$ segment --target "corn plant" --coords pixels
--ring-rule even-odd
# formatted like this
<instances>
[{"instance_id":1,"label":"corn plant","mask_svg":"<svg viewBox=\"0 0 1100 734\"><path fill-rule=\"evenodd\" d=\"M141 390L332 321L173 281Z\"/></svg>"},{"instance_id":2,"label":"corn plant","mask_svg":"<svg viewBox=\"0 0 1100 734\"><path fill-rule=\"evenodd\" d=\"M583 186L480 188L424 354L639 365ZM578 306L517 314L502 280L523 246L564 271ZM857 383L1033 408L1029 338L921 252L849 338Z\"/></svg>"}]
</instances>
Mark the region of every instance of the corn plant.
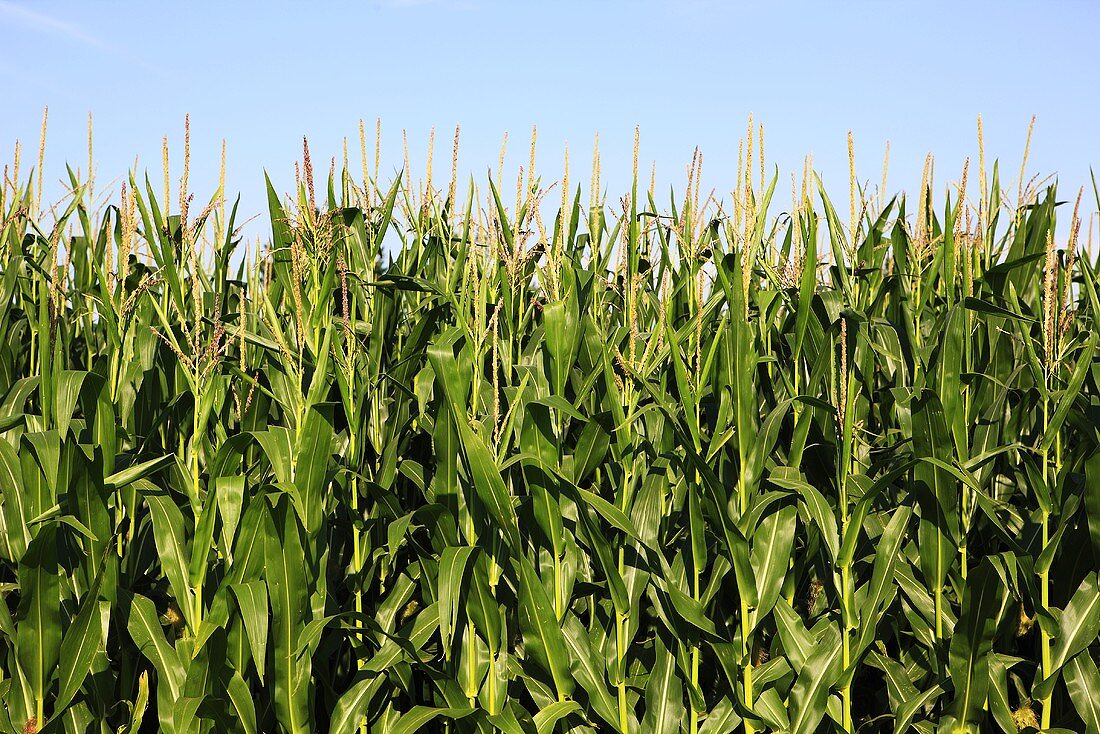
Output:
<instances>
[{"instance_id":1,"label":"corn plant","mask_svg":"<svg viewBox=\"0 0 1100 734\"><path fill-rule=\"evenodd\" d=\"M42 205L45 126L37 166L5 168L0 219L0 730L23 732L529 732L1013 732L1031 729L1100 732L1100 647L1100 369L1096 259L1084 191L1064 202L1051 181L1025 178L1003 187L1000 167L981 156L938 196L932 159L910 196L860 182L851 137L847 212L838 209L808 160L786 203L763 157L763 131L750 123L731 192L702 196L702 154L695 153L681 193L665 196L639 178L637 144L631 190L616 200L604 191L597 148L587 191L568 176L549 183L537 173L535 136L521 170L459 182L457 129L447 189L421 178L405 167L383 182L360 125L361 165L333 162L327 177L315 174L306 140L289 196L267 184L271 237L248 242L222 182L197 204L191 191L187 130L180 178L172 180L167 137L159 181L133 170L112 192L81 171L66 169L62 200Z\"/></svg>"}]
</instances>

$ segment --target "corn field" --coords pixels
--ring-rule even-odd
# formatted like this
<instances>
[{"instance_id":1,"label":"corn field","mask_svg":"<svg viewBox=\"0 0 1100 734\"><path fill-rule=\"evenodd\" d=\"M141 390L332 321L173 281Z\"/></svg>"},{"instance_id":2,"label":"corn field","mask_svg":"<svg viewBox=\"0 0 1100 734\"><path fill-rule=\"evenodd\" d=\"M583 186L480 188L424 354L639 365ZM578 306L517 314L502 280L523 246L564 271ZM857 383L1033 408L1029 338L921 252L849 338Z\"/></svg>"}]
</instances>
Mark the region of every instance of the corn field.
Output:
<instances>
[{"instance_id":1,"label":"corn field","mask_svg":"<svg viewBox=\"0 0 1100 734\"><path fill-rule=\"evenodd\" d=\"M292 195L269 191L270 239L248 242L223 181L193 199L185 140L181 178L170 176L167 138L162 171L104 185L69 168L60 202L43 204L43 165L9 164L0 198L0 725L5 732L244 732L655 733L1100 731L1100 427L1098 262L1091 251L1093 189L1061 199L1048 179L1006 176L981 153L940 184L932 159L909 197L860 180L849 136L850 182L838 209L808 162L794 177L766 166L763 133L750 123L730 192L705 195L698 153L678 194L657 192L634 167L631 191L610 199L602 185L598 149L583 188L568 175L549 182L536 173L535 143L515 178L500 167L482 180L438 182L403 169L385 182L360 126L361 157L315 176L306 143Z\"/></svg>"}]
</instances>

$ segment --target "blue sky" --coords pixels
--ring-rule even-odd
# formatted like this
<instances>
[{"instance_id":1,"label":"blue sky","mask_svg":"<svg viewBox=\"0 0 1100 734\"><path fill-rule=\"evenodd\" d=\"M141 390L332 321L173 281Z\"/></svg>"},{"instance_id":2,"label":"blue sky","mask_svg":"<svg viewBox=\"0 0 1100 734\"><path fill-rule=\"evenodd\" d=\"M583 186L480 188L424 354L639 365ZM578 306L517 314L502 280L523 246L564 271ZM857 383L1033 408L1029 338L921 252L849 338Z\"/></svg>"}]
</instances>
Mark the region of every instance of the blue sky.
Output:
<instances>
[{"instance_id":1,"label":"blue sky","mask_svg":"<svg viewBox=\"0 0 1100 734\"><path fill-rule=\"evenodd\" d=\"M9 161L15 138L23 140L25 163L34 158L43 105L50 105L47 180L58 180L64 160L86 168L86 114L94 113L98 182L115 179L139 156L159 180L161 136L170 134L177 179L184 113L192 114L192 185L203 199L215 190L221 139L228 139L228 189L242 193L245 213L263 212L262 169L267 168L280 189L290 188L303 133L309 136L316 168L324 171L346 135L356 161L359 118L383 120L383 171L401 166L401 130L408 130L413 168L422 170L429 128L436 126L437 177L446 178L454 125L462 124L461 171L482 177L496 163L502 133L510 131L509 168L525 163L530 127L538 124L540 171L548 181L560 175L562 148L568 140L576 178L586 180L593 136L600 132L605 182L615 198L628 183L634 125L641 125L643 169L655 160L661 185L682 184L695 145L704 151L705 184L727 192L735 179L737 145L751 111L766 127L766 152L787 178L808 151L838 198L847 191L846 131L854 130L860 179L878 182L884 143L891 143L890 188L916 188L925 152L936 153L938 181L957 177L966 155L976 156L975 117L984 116L987 154L1003 160L1006 180L1016 176L1029 118L1038 115L1029 170L1059 174L1066 198L1088 181L1090 165L1100 164L1100 100L1094 80L1100 57L1094 46L1100 4L1093 2L894 3L878 2L735 3L706 0L599 1L381 0L371 2L145 3L0 0L0 160Z\"/></svg>"}]
</instances>

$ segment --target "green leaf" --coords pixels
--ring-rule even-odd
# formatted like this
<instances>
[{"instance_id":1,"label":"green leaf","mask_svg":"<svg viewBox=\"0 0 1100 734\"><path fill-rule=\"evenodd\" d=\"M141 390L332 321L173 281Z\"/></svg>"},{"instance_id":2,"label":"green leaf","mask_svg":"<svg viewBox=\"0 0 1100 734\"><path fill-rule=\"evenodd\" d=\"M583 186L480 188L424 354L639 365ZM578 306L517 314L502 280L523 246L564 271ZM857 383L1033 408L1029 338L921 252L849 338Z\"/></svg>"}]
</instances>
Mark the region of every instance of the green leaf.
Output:
<instances>
[{"instance_id":1,"label":"green leaf","mask_svg":"<svg viewBox=\"0 0 1100 734\"><path fill-rule=\"evenodd\" d=\"M969 310L989 315L1006 318L1027 323L1036 323L1036 319L1030 318L1017 313L1002 307L974 297L968 297L964 299L964 307Z\"/></svg>"},{"instance_id":2,"label":"green leaf","mask_svg":"<svg viewBox=\"0 0 1100 734\"><path fill-rule=\"evenodd\" d=\"M385 681L384 676L373 676L358 680L339 698L333 711L329 732L333 734L351 734L357 730L361 722L365 719L370 701Z\"/></svg>"},{"instance_id":3,"label":"green leaf","mask_svg":"<svg viewBox=\"0 0 1100 734\"><path fill-rule=\"evenodd\" d=\"M1049 423L1045 428L1040 447L1040 451L1046 451L1052 448L1062 426L1081 392L1085 380L1092 365L1100 331L1093 331L1083 352L1077 355L1076 362L1067 385L1058 397L1056 409L1049 419Z\"/></svg>"},{"instance_id":4,"label":"green leaf","mask_svg":"<svg viewBox=\"0 0 1100 734\"><path fill-rule=\"evenodd\" d=\"M730 734L735 731L742 721L729 697L723 697L711 708L699 729L699 734Z\"/></svg>"},{"instance_id":5,"label":"green leaf","mask_svg":"<svg viewBox=\"0 0 1100 734\"><path fill-rule=\"evenodd\" d=\"M569 655L562 631L545 590L532 565L524 556L515 560L519 577L519 627L523 634L526 653L545 671L551 675L555 690L561 701L574 691L574 680L570 672Z\"/></svg>"},{"instance_id":6,"label":"green leaf","mask_svg":"<svg viewBox=\"0 0 1100 734\"><path fill-rule=\"evenodd\" d=\"M950 642L949 669L955 692L953 711L959 724L979 726L984 716L984 708L990 679L989 662L1003 591L998 577L988 562L979 565L969 577L963 596L962 610Z\"/></svg>"},{"instance_id":7,"label":"green leaf","mask_svg":"<svg viewBox=\"0 0 1100 734\"><path fill-rule=\"evenodd\" d=\"M267 587L262 581L249 582L229 585L236 599L242 617L258 675L261 681L264 677L269 623Z\"/></svg>"},{"instance_id":8,"label":"green leaf","mask_svg":"<svg viewBox=\"0 0 1100 734\"><path fill-rule=\"evenodd\" d=\"M60 611L61 592L58 562L58 546L56 525L50 524L42 526L31 542L18 567L17 574L20 592L20 599L16 617L15 654L22 672L25 677L34 701L41 703L46 700L58 662L62 641Z\"/></svg>"},{"instance_id":9,"label":"green leaf","mask_svg":"<svg viewBox=\"0 0 1100 734\"><path fill-rule=\"evenodd\" d=\"M162 571L168 580L173 594L189 625L194 626L196 621L192 615L194 598L191 590L185 543L184 518L180 510L169 495L146 492L144 496L153 522L154 537Z\"/></svg>"},{"instance_id":10,"label":"green leaf","mask_svg":"<svg viewBox=\"0 0 1100 734\"><path fill-rule=\"evenodd\" d=\"M914 717L918 711L939 697L945 691L938 685L934 685L928 689L911 697L898 707L895 720L894 734L903 734L909 730Z\"/></svg>"},{"instance_id":11,"label":"green leaf","mask_svg":"<svg viewBox=\"0 0 1100 734\"><path fill-rule=\"evenodd\" d=\"M919 543L921 568L930 589L939 589L943 585L957 548L955 540L958 536L957 490L952 474L940 465L921 461L913 467L913 492L921 510L921 520L919 526ZM914 454L919 458L930 457L948 464L953 453L942 409L938 397L926 390L913 405Z\"/></svg>"},{"instance_id":12,"label":"green leaf","mask_svg":"<svg viewBox=\"0 0 1100 734\"><path fill-rule=\"evenodd\" d=\"M1048 695L1057 680L1059 671L1072 659L1094 642L1100 634L1100 590L1095 572L1086 576L1060 616L1057 629L1051 649L1049 675L1038 682L1033 689L1033 697L1043 697Z\"/></svg>"},{"instance_id":13,"label":"green leaf","mask_svg":"<svg viewBox=\"0 0 1100 734\"><path fill-rule=\"evenodd\" d=\"M782 487L796 490L801 494L807 511L820 532L832 558L837 559L839 555L840 542L835 515L828 502L818 489L804 481L772 475L768 480Z\"/></svg>"},{"instance_id":14,"label":"green leaf","mask_svg":"<svg viewBox=\"0 0 1100 734\"><path fill-rule=\"evenodd\" d=\"M572 663L571 671L577 682L587 694L591 707L608 724L615 727L619 724L615 701L608 689L602 656L595 655L590 645L589 633L575 615L569 614L566 618L563 628L565 642L569 649Z\"/></svg>"},{"instance_id":15,"label":"green leaf","mask_svg":"<svg viewBox=\"0 0 1100 734\"><path fill-rule=\"evenodd\" d=\"M60 649L59 680L59 692L54 704L55 713L63 711L76 695L92 667L94 656L101 651L105 652L103 635L104 616L100 609L104 609L109 620L111 604L99 605L100 591L107 568L106 558L102 560L92 585L85 594L77 614L62 638Z\"/></svg>"},{"instance_id":16,"label":"green leaf","mask_svg":"<svg viewBox=\"0 0 1100 734\"><path fill-rule=\"evenodd\" d=\"M786 575L794 540L796 521L796 507L788 505L765 517L755 531L750 558L755 576L758 595L758 601L754 611L754 619L757 623L770 613L778 598Z\"/></svg>"},{"instance_id":17,"label":"green leaf","mask_svg":"<svg viewBox=\"0 0 1100 734\"><path fill-rule=\"evenodd\" d=\"M437 377L442 383L444 393L449 404L462 447L463 453L472 476L475 490L503 533L510 547L518 549L521 545L516 512L495 461L481 437L473 432L465 417L467 413L466 406L465 381L460 372L454 351L458 334L452 330L445 338L429 347L428 354Z\"/></svg>"},{"instance_id":18,"label":"green leaf","mask_svg":"<svg viewBox=\"0 0 1100 734\"><path fill-rule=\"evenodd\" d=\"M309 689L311 681L311 664L308 656L297 657L298 644L309 608L308 592L305 579L305 553L301 543L298 515L290 507L290 502L285 498L280 500L274 514L274 525L265 534L265 569L271 608L271 630L274 649L274 677L276 717L289 734L306 734L310 728L308 711Z\"/></svg>"},{"instance_id":19,"label":"green leaf","mask_svg":"<svg viewBox=\"0 0 1100 734\"><path fill-rule=\"evenodd\" d=\"M581 341L582 331L579 325L578 305L574 293L572 297L547 305L543 311L543 315L547 349L550 355L553 393L557 395L563 395L569 372L574 365L577 351Z\"/></svg>"},{"instance_id":20,"label":"green leaf","mask_svg":"<svg viewBox=\"0 0 1100 734\"><path fill-rule=\"evenodd\" d=\"M111 475L104 479L104 484L110 489L120 489L149 476L163 468L172 464L175 460L174 455L168 454L160 457L141 462Z\"/></svg>"},{"instance_id":21,"label":"green leaf","mask_svg":"<svg viewBox=\"0 0 1100 734\"><path fill-rule=\"evenodd\" d=\"M440 622L439 626L441 639L445 656L449 659L451 654L452 631L456 629L461 597L463 593L467 565L475 550L472 546L453 547L449 546L442 552L438 571L438 591Z\"/></svg>"},{"instance_id":22,"label":"green leaf","mask_svg":"<svg viewBox=\"0 0 1100 734\"><path fill-rule=\"evenodd\" d=\"M537 730L539 734L552 734L558 722L568 716L582 711L581 705L574 701L557 701L539 710L533 717Z\"/></svg>"},{"instance_id":23,"label":"green leaf","mask_svg":"<svg viewBox=\"0 0 1100 734\"><path fill-rule=\"evenodd\" d=\"M122 730L122 734L134 734L139 731L143 721L148 702L149 695L148 672L144 671L139 675L138 682L138 692L132 707L129 721L126 727Z\"/></svg>"},{"instance_id":24,"label":"green leaf","mask_svg":"<svg viewBox=\"0 0 1100 734\"><path fill-rule=\"evenodd\" d=\"M255 703L251 695L248 685L241 676L239 672L234 671L227 684L227 690L229 701L232 707L232 717L246 734L254 734L258 731L255 708Z\"/></svg>"},{"instance_id":25,"label":"green leaf","mask_svg":"<svg viewBox=\"0 0 1100 734\"><path fill-rule=\"evenodd\" d=\"M332 448L333 427L332 405L312 405L298 434L301 438L294 461L294 484L299 490L302 504L301 511L306 533L316 533L320 527L325 499L326 479Z\"/></svg>"},{"instance_id":26,"label":"green leaf","mask_svg":"<svg viewBox=\"0 0 1100 734\"><path fill-rule=\"evenodd\" d=\"M894 513L877 543L874 566L871 579L866 588L866 594L860 610L860 632L856 650L858 655L868 648L876 636L877 628L883 613L895 593L894 576L900 550L912 513L909 508L902 508Z\"/></svg>"},{"instance_id":27,"label":"green leaf","mask_svg":"<svg viewBox=\"0 0 1100 734\"><path fill-rule=\"evenodd\" d=\"M1085 479L1083 490L1084 505L1087 518L1089 535L1092 546L1093 557L1100 560L1100 452L1094 452L1085 461L1084 465Z\"/></svg>"},{"instance_id":28,"label":"green leaf","mask_svg":"<svg viewBox=\"0 0 1100 734\"><path fill-rule=\"evenodd\" d=\"M786 599L779 599L774 608L774 617L777 627L777 633L782 643L783 649L793 669L798 673L805 669L807 662L814 653L816 642L805 626L802 621Z\"/></svg>"},{"instance_id":29,"label":"green leaf","mask_svg":"<svg viewBox=\"0 0 1100 734\"><path fill-rule=\"evenodd\" d=\"M221 535L223 548L232 550L234 543L244 501L245 477L241 476L223 476L214 480L214 491L221 519Z\"/></svg>"},{"instance_id":30,"label":"green leaf","mask_svg":"<svg viewBox=\"0 0 1100 734\"><path fill-rule=\"evenodd\" d=\"M672 653L666 648L659 634L654 640L654 665L650 671L645 693L646 712L641 724L643 731L659 734L677 734L680 730L680 725L685 717L682 684Z\"/></svg>"},{"instance_id":31,"label":"green leaf","mask_svg":"<svg viewBox=\"0 0 1100 734\"><path fill-rule=\"evenodd\" d=\"M826 712L826 703L830 688L839 676L842 668L841 648L840 644L825 644L816 646L815 650L807 659L797 676L790 695L790 718L792 734L813 734Z\"/></svg>"},{"instance_id":32,"label":"green leaf","mask_svg":"<svg viewBox=\"0 0 1100 734\"><path fill-rule=\"evenodd\" d=\"M129 597L129 606L127 616L127 630L140 651L153 665L157 673L158 685L164 685L168 687L169 700L176 700L181 694L185 676L185 670L175 649L166 640L152 601L138 593Z\"/></svg>"},{"instance_id":33,"label":"green leaf","mask_svg":"<svg viewBox=\"0 0 1100 734\"><path fill-rule=\"evenodd\" d=\"M85 371L71 370L63 370L57 375L57 379L54 385L54 398L55 402L54 415L59 433L63 437L67 435L68 431L76 405L79 399L84 380L89 373Z\"/></svg>"},{"instance_id":34,"label":"green leaf","mask_svg":"<svg viewBox=\"0 0 1100 734\"><path fill-rule=\"evenodd\" d=\"M1065 667L1064 674L1070 697L1077 712L1084 723L1086 734L1100 734L1100 698L1096 695L1100 688L1100 673L1087 648L1074 656Z\"/></svg>"},{"instance_id":35,"label":"green leaf","mask_svg":"<svg viewBox=\"0 0 1100 734\"><path fill-rule=\"evenodd\" d=\"M392 734L410 734L418 730L424 725L440 717L455 720L460 719L472 713L474 709L464 708L437 708L426 706L415 706L408 712L402 715L391 730Z\"/></svg>"}]
</instances>

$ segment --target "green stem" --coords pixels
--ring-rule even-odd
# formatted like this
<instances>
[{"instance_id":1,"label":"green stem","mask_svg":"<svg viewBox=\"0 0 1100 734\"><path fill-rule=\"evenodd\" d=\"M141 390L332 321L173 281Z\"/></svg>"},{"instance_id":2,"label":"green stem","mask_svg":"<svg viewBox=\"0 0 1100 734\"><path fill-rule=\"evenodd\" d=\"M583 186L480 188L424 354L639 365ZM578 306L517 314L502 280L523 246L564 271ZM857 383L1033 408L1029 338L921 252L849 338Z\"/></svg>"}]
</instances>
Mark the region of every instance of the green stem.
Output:
<instances>
[{"instance_id":1,"label":"green stem","mask_svg":"<svg viewBox=\"0 0 1100 734\"><path fill-rule=\"evenodd\" d=\"M200 486L200 477L198 453L200 444L200 428L199 407L201 402L200 391L196 390L195 395L195 404L193 412L193 428L191 452L191 477L195 501L201 509L199 500ZM193 587L195 597L194 602L193 623L196 631L202 620L203 612L203 579L201 575ZM204 563L203 568L204 573L206 567ZM198 522L198 514L195 521Z\"/></svg>"},{"instance_id":2,"label":"green stem","mask_svg":"<svg viewBox=\"0 0 1100 734\"><path fill-rule=\"evenodd\" d=\"M498 713L496 706L496 679L495 677L496 657L495 653L490 652L490 668L488 672L488 709L491 715Z\"/></svg>"},{"instance_id":3,"label":"green stem","mask_svg":"<svg viewBox=\"0 0 1100 734\"><path fill-rule=\"evenodd\" d=\"M476 628L472 621L469 621L467 629L467 668L470 688L467 693L469 703L471 707L475 707L477 688L476 681L476 644L475 640Z\"/></svg>"},{"instance_id":4,"label":"green stem","mask_svg":"<svg viewBox=\"0 0 1100 734\"><path fill-rule=\"evenodd\" d=\"M352 562L352 569L355 580L354 603L356 612L361 614L363 610L361 580L359 576L363 565L360 531L353 527L352 532L353 557ZM359 516L358 473L354 472L351 477L350 498L352 513L352 517L358 520ZM358 461L356 434L355 430L349 430L349 439L348 454L352 461ZM360 658L357 662L358 669L362 670L366 663L365 659ZM352 405L352 415L354 415L354 405Z\"/></svg>"},{"instance_id":5,"label":"green stem","mask_svg":"<svg viewBox=\"0 0 1100 734\"><path fill-rule=\"evenodd\" d=\"M109 364L109 391L112 405L117 405L117 396L119 384L121 362L118 351L110 349ZM119 529L126 516L126 511L123 500L122 488L116 486L114 493L115 511L115 527ZM124 536L120 533L117 538L117 552L120 559L124 556ZM132 521L127 533L128 539L132 539L134 530ZM124 338L120 342L120 350L124 342Z\"/></svg>"},{"instance_id":6,"label":"green stem","mask_svg":"<svg viewBox=\"0 0 1100 734\"><path fill-rule=\"evenodd\" d=\"M746 705L751 711L753 704L753 668L747 636L744 631L747 630L747 623L749 616L748 603L742 598L741 603L741 614L743 630L742 639L742 655L745 660L742 673L742 681ZM753 734L756 730L747 716L744 720L744 730L746 734Z\"/></svg>"},{"instance_id":7,"label":"green stem","mask_svg":"<svg viewBox=\"0 0 1100 734\"><path fill-rule=\"evenodd\" d=\"M617 685L618 703L619 731L624 733L628 731L629 722L625 682L624 657L626 615L622 613L616 613L616 651L618 666L618 678ZM620 548L620 569L622 566L623 554Z\"/></svg>"},{"instance_id":8,"label":"green stem","mask_svg":"<svg viewBox=\"0 0 1100 734\"><path fill-rule=\"evenodd\" d=\"M699 683L700 653L700 647L697 645L692 647L691 658L691 682L694 687L698 689ZM691 734L697 734L699 725L699 718L700 712L696 710L693 700L691 708L690 730Z\"/></svg>"},{"instance_id":9,"label":"green stem","mask_svg":"<svg viewBox=\"0 0 1100 734\"><path fill-rule=\"evenodd\" d=\"M840 377L845 381L843 435L842 440L839 489L840 529L841 538L845 537L849 527L847 482L852 469L854 450L853 419L852 415L854 387L853 371L848 371ZM841 583L841 622L842 644L842 665L845 672L845 682L841 690L842 708L842 726L845 732L852 732L851 695L851 684L847 673L851 660L849 632L853 629L852 620L853 614L849 589L851 584L849 563L843 563L840 567Z\"/></svg>"},{"instance_id":10,"label":"green stem","mask_svg":"<svg viewBox=\"0 0 1100 734\"><path fill-rule=\"evenodd\" d=\"M626 678L625 662L626 654L626 628L629 618L629 612L616 614L616 651L618 667L618 679L617 683L619 718L619 726L620 732L627 732L629 724L627 699L625 682ZM629 506L630 476L629 465L624 474L621 505L622 512L626 514ZM625 549L621 545L618 551L618 571L621 579L625 576ZM630 386L628 384L624 393L626 397L625 404L629 405Z\"/></svg>"},{"instance_id":11,"label":"green stem","mask_svg":"<svg viewBox=\"0 0 1100 734\"><path fill-rule=\"evenodd\" d=\"M36 360L36 351L37 337L39 330L43 327L39 323L37 328L29 329L30 333L29 355L28 376L33 375L38 366ZM38 283L35 279L31 285L32 300L36 303L38 302ZM28 318L31 313L28 309Z\"/></svg>"},{"instance_id":12,"label":"green stem","mask_svg":"<svg viewBox=\"0 0 1100 734\"><path fill-rule=\"evenodd\" d=\"M700 648L698 645L693 645L691 652L691 683L694 689L699 689ZM700 602L700 573L698 564L693 562L693 574L692 597L696 602ZM691 702L690 725L690 734L698 734L700 712L696 709L694 699ZM695 488L699 488L700 480L699 471L695 470Z\"/></svg>"},{"instance_id":13,"label":"green stem","mask_svg":"<svg viewBox=\"0 0 1100 734\"><path fill-rule=\"evenodd\" d=\"M960 553L961 575L964 583L968 575L968 538L970 527L970 498L969 489L964 481L961 485L961 499L960 497L962 531L961 536ZM971 324L970 311L964 311L965 333L967 337L964 341L964 369L968 372L972 372L972 360ZM964 412L963 417L964 425L970 425L971 392L968 384L962 386ZM969 254L966 260L968 269L970 266L970 257ZM965 449L969 453L970 448L968 444Z\"/></svg>"},{"instance_id":14,"label":"green stem","mask_svg":"<svg viewBox=\"0 0 1100 734\"><path fill-rule=\"evenodd\" d=\"M794 553L788 561L788 577L785 581L786 591L784 595L788 603L793 609L796 585L796 580L794 576ZM800 395L801 359L796 355L794 360L793 381L793 396ZM801 403L797 400L792 403L793 425L797 434L797 427L800 423ZM801 468L801 450L795 468Z\"/></svg>"},{"instance_id":15,"label":"green stem","mask_svg":"<svg viewBox=\"0 0 1100 734\"><path fill-rule=\"evenodd\" d=\"M753 662L751 658L751 649L748 637L749 613L749 606L746 599L742 596L740 603L742 634L742 657L744 661L742 673L742 683L745 702L747 707L751 710L753 705ZM738 481L740 512L742 517L748 510L748 491L742 476ZM746 734L753 734L755 728L747 716L744 720L744 730ZM745 457L742 457L741 467L746 465Z\"/></svg>"},{"instance_id":16,"label":"green stem","mask_svg":"<svg viewBox=\"0 0 1100 734\"><path fill-rule=\"evenodd\" d=\"M1048 678L1051 674L1051 638L1047 631L1040 624L1041 642L1041 656L1043 677ZM1049 609L1049 570L1044 570L1039 575L1040 585L1041 605L1044 610ZM1051 696L1048 692L1041 700L1041 727L1044 731L1050 727L1051 717ZM1049 473L1049 450L1044 448L1041 453L1041 457L1043 468L1043 481L1046 492L1051 495L1051 485ZM1041 530L1042 544L1040 551L1046 548L1049 541L1049 518L1050 514L1045 508L1042 512ZM1049 428L1049 421L1048 400L1044 396L1043 403L1043 436L1045 437Z\"/></svg>"},{"instance_id":17,"label":"green stem","mask_svg":"<svg viewBox=\"0 0 1100 734\"><path fill-rule=\"evenodd\" d=\"M848 591L850 571L849 566L841 566L843 608L842 631L842 670L847 671L851 661L848 615ZM842 725L845 732L852 732L851 697L851 686L847 679L841 690L842 704Z\"/></svg>"}]
</instances>

